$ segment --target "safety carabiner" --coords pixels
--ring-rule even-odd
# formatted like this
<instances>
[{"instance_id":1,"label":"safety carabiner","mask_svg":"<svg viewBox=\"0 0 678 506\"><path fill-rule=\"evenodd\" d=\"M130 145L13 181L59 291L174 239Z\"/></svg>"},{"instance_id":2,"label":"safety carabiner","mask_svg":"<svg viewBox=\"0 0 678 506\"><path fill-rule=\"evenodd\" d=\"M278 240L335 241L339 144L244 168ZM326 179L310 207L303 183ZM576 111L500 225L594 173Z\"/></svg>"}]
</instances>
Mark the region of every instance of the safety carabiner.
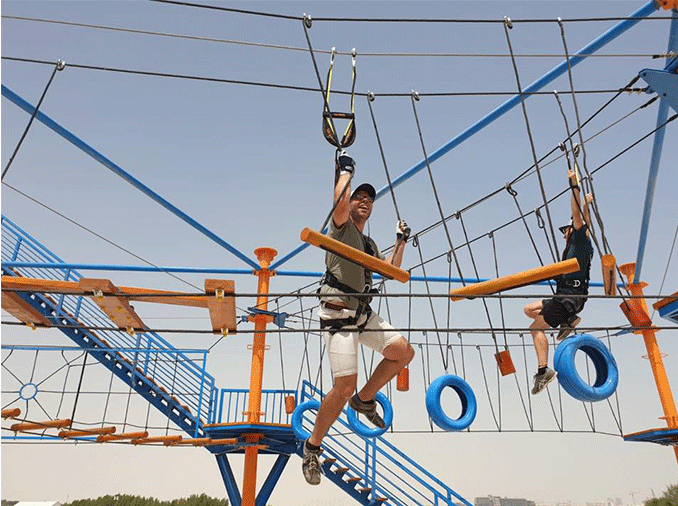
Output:
<instances>
[{"instance_id":1,"label":"safety carabiner","mask_svg":"<svg viewBox=\"0 0 678 506\"><path fill-rule=\"evenodd\" d=\"M332 47L330 63L327 76L326 93L323 109L323 133L327 141L338 149L342 149L348 147L354 143L356 134L355 129L355 116L354 112L355 94L356 70L356 58L357 54L355 48L352 49L352 78L351 101L351 112L347 113L341 112L332 112L329 108L329 104L334 62L336 54L336 48ZM348 119L349 121L340 142L334 125L333 119Z\"/></svg>"}]
</instances>

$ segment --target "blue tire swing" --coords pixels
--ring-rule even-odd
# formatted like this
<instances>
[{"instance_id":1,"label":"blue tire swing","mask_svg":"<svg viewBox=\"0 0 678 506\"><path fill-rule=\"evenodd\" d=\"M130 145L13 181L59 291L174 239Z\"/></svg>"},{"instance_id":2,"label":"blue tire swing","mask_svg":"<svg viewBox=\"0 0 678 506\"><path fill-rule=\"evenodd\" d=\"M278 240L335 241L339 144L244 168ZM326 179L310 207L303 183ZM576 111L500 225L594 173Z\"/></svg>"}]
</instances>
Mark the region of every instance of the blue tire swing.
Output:
<instances>
[{"instance_id":1,"label":"blue tire swing","mask_svg":"<svg viewBox=\"0 0 678 506\"><path fill-rule=\"evenodd\" d=\"M618 384L619 376L616 361L608 348L599 340L587 334L581 334L575 337L567 339L556 348L554 359L554 368L558 373L557 377L560 384L567 393L576 399L581 401L596 402L606 399L614 393ZM584 351L593 364L597 376L593 385L589 385L578 373L575 363L575 356L578 350Z\"/></svg>"},{"instance_id":2,"label":"blue tire swing","mask_svg":"<svg viewBox=\"0 0 678 506\"><path fill-rule=\"evenodd\" d=\"M313 410L317 411L320 407L320 402L316 399L310 399L298 405L293 412L291 419L291 423L293 431L298 440L304 441L312 435L303 428L303 413L308 410Z\"/></svg>"},{"instance_id":3,"label":"blue tire swing","mask_svg":"<svg viewBox=\"0 0 678 506\"><path fill-rule=\"evenodd\" d=\"M385 424L384 428L375 427L371 428L366 425L359 420L356 411L349 407L347 407L348 416L347 416L349 425L356 434L366 438L371 438L381 436L388 430L392 423L393 419L393 408L391 403L385 395L380 392L379 391L375 397L375 401L382 407L383 413L383 419Z\"/></svg>"},{"instance_id":4,"label":"blue tire swing","mask_svg":"<svg viewBox=\"0 0 678 506\"><path fill-rule=\"evenodd\" d=\"M474 420L477 412L477 405L476 398L472 389L468 383L463 379L454 375L444 375L433 381L429 387L426 394L426 406L431 420L439 427L448 431L460 431L469 427ZM453 419L447 416L444 412L441 405L441 397L443 390L447 387L451 387L459 396L460 401L462 405L462 412L459 418Z\"/></svg>"}]
</instances>

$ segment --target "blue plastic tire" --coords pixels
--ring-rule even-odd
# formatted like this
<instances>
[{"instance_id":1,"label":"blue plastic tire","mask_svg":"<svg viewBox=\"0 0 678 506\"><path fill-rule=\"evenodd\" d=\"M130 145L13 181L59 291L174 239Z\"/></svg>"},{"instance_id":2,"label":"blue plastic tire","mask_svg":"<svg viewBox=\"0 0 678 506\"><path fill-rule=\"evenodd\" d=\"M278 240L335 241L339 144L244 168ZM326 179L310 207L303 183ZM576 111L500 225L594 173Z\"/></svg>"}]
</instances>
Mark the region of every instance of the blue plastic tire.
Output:
<instances>
[{"instance_id":1,"label":"blue plastic tire","mask_svg":"<svg viewBox=\"0 0 678 506\"><path fill-rule=\"evenodd\" d=\"M393 420L393 409L391 404L387 397L379 391L375 397L375 401L380 404L383 410L383 419L385 423L385 428L373 427L369 427L361 422L358 418L356 411L350 407L347 407L348 415L347 415L349 424L353 431L357 434L364 437L371 438L380 436L386 432L391 425Z\"/></svg>"},{"instance_id":2,"label":"blue plastic tire","mask_svg":"<svg viewBox=\"0 0 678 506\"><path fill-rule=\"evenodd\" d=\"M464 379L454 375L444 375L432 382L427 391L426 396L426 406L430 417L437 426L448 431L459 431L468 428L474 420L477 412L477 404L475 395L471 387ZM441 397L443 389L449 387L454 389L459 396L462 406L462 411L461 416L457 419L453 419L447 416L443 411L441 404Z\"/></svg>"},{"instance_id":3,"label":"blue plastic tire","mask_svg":"<svg viewBox=\"0 0 678 506\"><path fill-rule=\"evenodd\" d=\"M566 340L557 347L554 358L554 367L558 374L559 383L568 394L580 401L597 402L605 399L612 395L617 388L619 377L616 361L607 347L599 340L587 334L582 334ZM580 350L587 354L595 368L596 378L593 385L589 385L577 372L575 364L575 354Z\"/></svg>"},{"instance_id":4,"label":"blue plastic tire","mask_svg":"<svg viewBox=\"0 0 678 506\"><path fill-rule=\"evenodd\" d=\"M293 412L291 419L291 423L293 431L298 440L304 441L312 435L303 428L303 413L308 410L318 410L320 406L320 402L315 399L310 399L298 405Z\"/></svg>"}]
</instances>

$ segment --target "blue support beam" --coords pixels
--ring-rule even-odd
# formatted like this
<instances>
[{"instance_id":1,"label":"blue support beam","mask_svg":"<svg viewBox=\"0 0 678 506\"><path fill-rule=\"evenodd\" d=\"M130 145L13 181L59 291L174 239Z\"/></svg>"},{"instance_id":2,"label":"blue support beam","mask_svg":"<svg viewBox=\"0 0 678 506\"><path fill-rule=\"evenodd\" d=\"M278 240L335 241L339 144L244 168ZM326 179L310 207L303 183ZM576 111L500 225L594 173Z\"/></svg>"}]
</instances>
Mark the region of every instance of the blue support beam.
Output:
<instances>
[{"instance_id":1,"label":"blue support beam","mask_svg":"<svg viewBox=\"0 0 678 506\"><path fill-rule=\"evenodd\" d=\"M95 149L40 111L35 114L36 119L86 153L117 175L161 205L191 226L242 260L255 269L259 270L259 265L253 260L245 255L202 225L145 185ZM3 84L1 88L2 95L28 113L33 114L36 108Z\"/></svg>"},{"instance_id":2,"label":"blue support beam","mask_svg":"<svg viewBox=\"0 0 678 506\"><path fill-rule=\"evenodd\" d=\"M641 273L648 232L657 177L665 133L665 127L658 130L655 134L651 160L645 197L644 208L636 260L635 281L641 282ZM678 12L673 9L669 37L668 52L678 52ZM657 118L657 127L663 125L667 119L669 107L668 101L660 95L660 100Z\"/></svg>"},{"instance_id":3,"label":"blue support beam","mask_svg":"<svg viewBox=\"0 0 678 506\"><path fill-rule=\"evenodd\" d=\"M216 458L220 472L224 481L231 506L241 506L241 497L238 486L235 480L234 475L226 454L217 454Z\"/></svg>"},{"instance_id":4,"label":"blue support beam","mask_svg":"<svg viewBox=\"0 0 678 506\"><path fill-rule=\"evenodd\" d=\"M618 23L587 45L572 55L569 61L571 68L582 61L589 55L594 53L657 10L658 6L655 0L651 0L640 8ZM521 103L521 94L516 94L435 151L428 155L428 162L431 164L516 106ZM521 91L525 100L531 97L531 93L538 91L568 71L568 61L565 60ZM394 188L413 176L426 167L426 160L424 159L391 181ZM284 256L272 265L273 270L305 249L309 244L302 244L290 253ZM376 200L390 191L388 185L377 191Z\"/></svg>"},{"instance_id":5,"label":"blue support beam","mask_svg":"<svg viewBox=\"0 0 678 506\"><path fill-rule=\"evenodd\" d=\"M289 460L290 455L286 454L280 454L277 458L258 494L255 501L255 506L266 506L267 502L277 483Z\"/></svg>"}]
</instances>

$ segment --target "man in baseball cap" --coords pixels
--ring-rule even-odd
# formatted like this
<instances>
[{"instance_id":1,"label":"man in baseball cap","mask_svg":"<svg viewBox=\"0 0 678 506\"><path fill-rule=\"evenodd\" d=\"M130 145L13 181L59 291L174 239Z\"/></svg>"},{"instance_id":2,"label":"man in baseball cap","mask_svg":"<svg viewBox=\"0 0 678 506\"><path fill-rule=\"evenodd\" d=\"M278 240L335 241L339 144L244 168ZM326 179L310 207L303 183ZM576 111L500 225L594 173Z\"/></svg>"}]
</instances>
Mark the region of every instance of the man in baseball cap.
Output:
<instances>
[{"instance_id":1,"label":"man in baseball cap","mask_svg":"<svg viewBox=\"0 0 678 506\"><path fill-rule=\"evenodd\" d=\"M377 427L385 428L384 421L377 411L375 397L379 390L414 358L414 350L405 338L370 308L368 296L355 296L361 293L377 293L372 287L372 272L348 259L327 251L325 260L326 268L319 291L321 301L318 314L334 381L333 387L324 398L318 411L312 434L304 443L302 469L306 481L313 485L319 484L321 477L320 455L322 440L348 401L350 406ZM350 185L355 169L355 161L344 150L336 156L334 202L337 202L329 224L328 236L356 249L400 267L409 230L403 220L398 221L396 228L397 239L395 248L388 258L384 258L373 239L363 234L364 227L372 212L376 191L370 183L359 184L351 193ZM384 357L362 389L356 393L358 366L358 343L370 347Z\"/></svg>"}]
</instances>

